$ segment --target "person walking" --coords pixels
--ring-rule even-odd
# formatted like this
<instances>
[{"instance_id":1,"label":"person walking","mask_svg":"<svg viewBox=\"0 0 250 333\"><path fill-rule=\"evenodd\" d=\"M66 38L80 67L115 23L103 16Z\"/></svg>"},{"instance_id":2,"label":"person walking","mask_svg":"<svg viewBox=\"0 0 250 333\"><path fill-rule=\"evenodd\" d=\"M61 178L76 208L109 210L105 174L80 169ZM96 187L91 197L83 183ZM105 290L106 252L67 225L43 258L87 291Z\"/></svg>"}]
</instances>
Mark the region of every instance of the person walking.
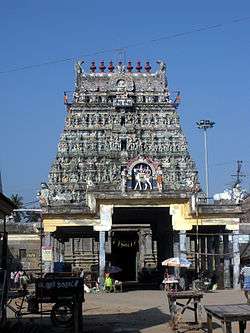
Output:
<instances>
[{"instance_id":1,"label":"person walking","mask_svg":"<svg viewBox=\"0 0 250 333\"><path fill-rule=\"evenodd\" d=\"M246 300L247 298L247 303L250 304L250 265L248 264L242 268L241 273L244 278L243 289L245 294Z\"/></svg>"}]
</instances>

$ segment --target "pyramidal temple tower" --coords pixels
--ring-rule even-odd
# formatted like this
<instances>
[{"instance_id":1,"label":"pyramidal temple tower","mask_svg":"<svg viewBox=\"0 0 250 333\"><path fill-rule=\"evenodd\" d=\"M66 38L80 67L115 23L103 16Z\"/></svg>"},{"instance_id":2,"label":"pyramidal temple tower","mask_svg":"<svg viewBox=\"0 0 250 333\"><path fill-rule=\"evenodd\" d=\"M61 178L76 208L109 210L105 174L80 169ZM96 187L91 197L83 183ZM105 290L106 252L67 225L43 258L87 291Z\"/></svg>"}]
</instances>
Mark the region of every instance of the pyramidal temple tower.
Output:
<instances>
[{"instance_id":1,"label":"pyramidal temple tower","mask_svg":"<svg viewBox=\"0 0 250 333\"><path fill-rule=\"evenodd\" d=\"M238 204L211 204L205 200L200 205L198 199L199 183L195 164L189 153L186 139L182 131L178 114L179 92L173 101L169 94L165 62L157 61L157 70L153 73L148 61L143 68L139 61L134 68L132 62L114 64L110 62L107 67L101 62L98 69L95 62L91 62L89 72L84 71L87 65L80 61L75 64L76 79L74 93L70 96L64 92L64 101L67 113L63 132L59 140L57 154L51 166L47 183L42 183L40 198L45 236L43 240L46 254L43 258L45 271L82 267L92 277L98 274L101 282L106 265L118 266L122 269L116 277L123 281L147 281L149 274L159 274L162 281L162 260L174 256L187 257L191 260L193 268L212 271L221 268L220 264L224 259L224 283L228 287L231 281L229 266L233 265L234 286L237 287L239 271L239 219L241 211ZM228 257L229 246L234 247L234 253ZM219 258L222 248L226 255ZM232 236L232 245L228 235Z\"/></svg>"},{"instance_id":2,"label":"pyramidal temple tower","mask_svg":"<svg viewBox=\"0 0 250 333\"><path fill-rule=\"evenodd\" d=\"M121 267L119 279L126 281L146 281L149 273L155 274L161 272L163 260L172 256L189 257L193 265L212 271L219 262L217 257L210 256L211 246L219 250L220 237L214 238L214 232L223 232L224 251L228 252L228 233L235 233L234 246L237 247L237 232L239 217L238 207L217 207L206 205L194 207L193 193L200 191L196 166L189 153L186 139L182 131L178 114L179 94L171 101L166 74L166 64L158 60L156 72L152 72L148 61L143 67L140 62L133 66L132 62L114 64L110 62L107 67L102 61L97 69L95 62L91 62L89 71L85 71L87 65L80 61L75 64L76 79L74 93L70 96L64 92L64 101L67 113L63 132L59 140L57 154L51 166L47 183L42 183L40 198L45 236L44 241L46 252L44 259L44 269L48 271L57 270L60 266L81 267L87 272L98 275L102 279L105 266L110 265ZM197 243L201 246L200 251L209 255L198 260L195 256ZM226 256L224 278L229 281L229 261ZM234 256L235 269L234 276L237 277L239 258ZM197 225L202 233L197 242Z\"/></svg>"},{"instance_id":3,"label":"pyramidal temple tower","mask_svg":"<svg viewBox=\"0 0 250 333\"><path fill-rule=\"evenodd\" d=\"M186 140L181 128L177 108L179 103L178 96L175 102L170 99L166 74L166 65L159 60L157 72L151 72L151 66L147 61L143 69L138 61L134 71L130 61L126 66L119 62L115 67L111 61L106 72L104 62L100 63L98 71L94 62L90 65L90 73L85 73L82 67L83 62L78 62L75 67L76 75L75 90L71 99L65 94L65 103L67 107L67 113L64 129L59 141L57 154L50 171L44 204L50 210L58 210L91 212L91 199L101 196L124 197L134 197L144 195L156 197L188 195L198 185L197 174L195 164L190 156Z\"/></svg>"}]
</instances>

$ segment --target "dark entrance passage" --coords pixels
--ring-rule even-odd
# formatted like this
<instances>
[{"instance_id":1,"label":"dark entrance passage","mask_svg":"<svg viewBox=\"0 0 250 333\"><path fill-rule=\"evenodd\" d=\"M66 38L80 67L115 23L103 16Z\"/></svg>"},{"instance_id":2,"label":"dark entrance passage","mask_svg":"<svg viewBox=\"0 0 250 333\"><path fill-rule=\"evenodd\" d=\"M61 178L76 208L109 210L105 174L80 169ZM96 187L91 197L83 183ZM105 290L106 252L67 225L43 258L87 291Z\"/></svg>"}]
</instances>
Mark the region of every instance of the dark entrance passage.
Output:
<instances>
[{"instance_id":1,"label":"dark entrance passage","mask_svg":"<svg viewBox=\"0 0 250 333\"><path fill-rule=\"evenodd\" d=\"M137 232L131 231L125 232L119 231L115 231L117 232L113 232L112 239L112 265L120 267L123 271L121 273L117 274L116 279L122 279L126 281L135 281L137 272L137 254L139 249L138 244L138 237Z\"/></svg>"},{"instance_id":2,"label":"dark entrance passage","mask_svg":"<svg viewBox=\"0 0 250 333\"><path fill-rule=\"evenodd\" d=\"M148 281L153 279L156 274L162 276L164 268L161 266L161 262L167 258L173 256L173 233L171 216L169 213L169 208L158 207L148 207L128 208L123 207L114 209L112 225L112 240L111 259L112 265L120 266L123 270L119 277L124 281Z\"/></svg>"}]
</instances>

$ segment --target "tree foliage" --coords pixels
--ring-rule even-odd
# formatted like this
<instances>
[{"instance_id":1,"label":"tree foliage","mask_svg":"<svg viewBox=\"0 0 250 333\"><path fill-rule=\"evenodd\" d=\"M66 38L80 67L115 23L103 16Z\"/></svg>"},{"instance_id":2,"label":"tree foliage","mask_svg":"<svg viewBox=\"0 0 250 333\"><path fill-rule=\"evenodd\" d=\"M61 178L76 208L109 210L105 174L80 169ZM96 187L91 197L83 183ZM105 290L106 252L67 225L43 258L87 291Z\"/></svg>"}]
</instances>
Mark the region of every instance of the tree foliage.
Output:
<instances>
[{"instance_id":1,"label":"tree foliage","mask_svg":"<svg viewBox=\"0 0 250 333\"><path fill-rule=\"evenodd\" d=\"M12 202L16 205L17 209L22 208L23 208L23 197L21 195L17 194L12 194L10 198ZM15 222L17 223L21 222L22 219L24 214L22 213L24 212L13 212L13 217Z\"/></svg>"}]
</instances>

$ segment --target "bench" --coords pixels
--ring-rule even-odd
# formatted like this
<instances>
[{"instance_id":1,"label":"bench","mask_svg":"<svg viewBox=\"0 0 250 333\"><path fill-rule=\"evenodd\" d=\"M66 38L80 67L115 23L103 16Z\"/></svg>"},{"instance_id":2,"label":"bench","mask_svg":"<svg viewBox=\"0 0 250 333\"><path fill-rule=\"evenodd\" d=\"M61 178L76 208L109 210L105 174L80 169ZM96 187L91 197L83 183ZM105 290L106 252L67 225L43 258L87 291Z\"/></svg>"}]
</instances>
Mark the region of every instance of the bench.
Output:
<instances>
[{"instance_id":1,"label":"bench","mask_svg":"<svg viewBox=\"0 0 250 333\"><path fill-rule=\"evenodd\" d=\"M213 327L212 316L220 320L223 329L225 333L232 333L232 322L239 322L239 332L244 333L246 328L247 321L250 321L250 304L228 304L226 305L213 305L204 307L207 314L207 319L208 333L213 333Z\"/></svg>"}]
</instances>

